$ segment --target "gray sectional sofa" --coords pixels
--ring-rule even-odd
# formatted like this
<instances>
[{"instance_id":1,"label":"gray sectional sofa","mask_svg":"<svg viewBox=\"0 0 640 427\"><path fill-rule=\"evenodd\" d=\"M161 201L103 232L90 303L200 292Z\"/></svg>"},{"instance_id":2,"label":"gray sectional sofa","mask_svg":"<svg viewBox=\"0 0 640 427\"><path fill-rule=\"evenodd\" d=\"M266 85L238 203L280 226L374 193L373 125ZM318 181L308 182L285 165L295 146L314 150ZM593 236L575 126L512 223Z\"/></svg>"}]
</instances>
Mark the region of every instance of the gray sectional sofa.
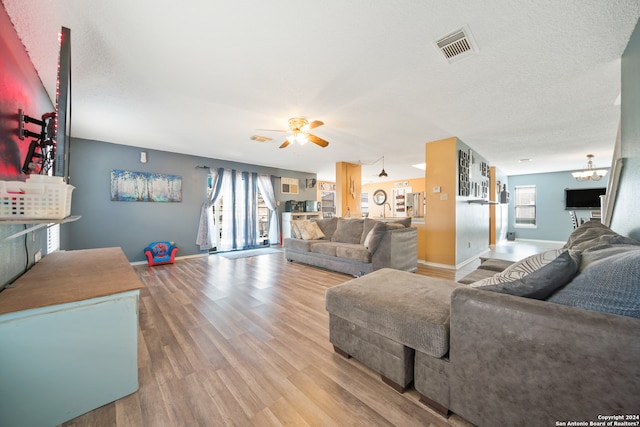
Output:
<instances>
[{"instance_id":1,"label":"gray sectional sofa","mask_svg":"<svg viewBox=\"0 0 640 427\"><path fill-rule=\"evenodd\" d=\"M447 415L451 410L477 426L550 426L570 422L601 422L615 416L640 414L640 242L621 236L599 223L589 222L574 231L563 249L528 258L487 276L486 270L479 273L485 278L467 285L451 281L384 269L326 290L326 306L330 316L330 339L338 353L348 357L352 356L382 375L384 381L402 391L413 383L423 402Z\"/></svg>"},{"instance_id":2,"label":"gray sectional sofa","mask_svg":"<svg viewBox=\"0 0 640 427\"><path fill-rule=\"evenodd\" d=\"M382 268L389 268L412 272L417 271L417 229L410 226L411 218L388 222L371 219L350 219L334 217L330 219L316 219L308 221L292 221L292 230L295 237L283 239L286 260L299 262L356 276L360 276Z\"/></svg>"}]
</instances>

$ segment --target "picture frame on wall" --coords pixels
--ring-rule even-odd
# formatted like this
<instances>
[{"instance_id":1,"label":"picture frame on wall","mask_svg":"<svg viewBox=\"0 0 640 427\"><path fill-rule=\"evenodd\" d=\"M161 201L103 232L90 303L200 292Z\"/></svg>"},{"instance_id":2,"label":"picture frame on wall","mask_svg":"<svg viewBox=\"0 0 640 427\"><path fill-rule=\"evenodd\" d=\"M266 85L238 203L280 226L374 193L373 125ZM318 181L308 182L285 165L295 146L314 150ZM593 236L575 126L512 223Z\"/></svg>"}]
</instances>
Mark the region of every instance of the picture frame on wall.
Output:
<instances>
[{"instance_id":1,"label":"picture frame on wall","mask_svg":"<svg viewBox=\"0 0 640 427\"><path fill-rule=\"evenodd\" d=\"M287 178L283 177L282 179L281 177L281 193L284 194L299 194L299 179L295 178Z\"/></svg>"}]
</instances>

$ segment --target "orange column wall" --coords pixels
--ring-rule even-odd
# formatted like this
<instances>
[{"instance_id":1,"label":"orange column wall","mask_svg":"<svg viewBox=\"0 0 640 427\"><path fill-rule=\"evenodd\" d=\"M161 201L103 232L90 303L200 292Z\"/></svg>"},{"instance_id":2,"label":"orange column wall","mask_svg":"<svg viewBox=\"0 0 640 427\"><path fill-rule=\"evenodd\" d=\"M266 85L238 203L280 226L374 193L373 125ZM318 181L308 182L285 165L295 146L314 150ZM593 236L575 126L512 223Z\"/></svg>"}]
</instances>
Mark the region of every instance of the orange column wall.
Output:
<instances>
[{"instance_id":1,"label":"orange column wall","mask_svg":"<svg viewBox=\"0 0 640 427\"><path fill-rule=\"evenodd\" d=\"M361 217L361 202L360 198L361 194L361 165L344 162L338 162L336 165L336 215L344 217L350 216L353 217Z\"/></svg>"},{"instance_id":2,"label":"orange column wall","mask_svg":"<svg viewBox=\"0 0 640 427\"><path fill-rule=\"evenodd\" d=\"M452 266L456 264L456 207L457 185L457 155L456 146L457 138L454 137L427 143L425 151L426 171L426 183L425 250L424 259L430 263ZM434 187L440 187L440 192L434 192Z\"/></svg>"}]
</instances>

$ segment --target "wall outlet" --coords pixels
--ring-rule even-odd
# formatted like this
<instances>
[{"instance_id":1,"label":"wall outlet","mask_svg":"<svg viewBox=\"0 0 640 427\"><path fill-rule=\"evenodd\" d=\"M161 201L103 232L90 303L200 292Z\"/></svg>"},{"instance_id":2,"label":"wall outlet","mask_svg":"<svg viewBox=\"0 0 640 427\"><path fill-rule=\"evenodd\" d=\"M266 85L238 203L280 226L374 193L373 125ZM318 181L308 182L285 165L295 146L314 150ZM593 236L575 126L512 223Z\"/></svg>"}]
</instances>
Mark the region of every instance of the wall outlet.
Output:
<instances>
[{"instance_id":1,"label":"wall outlet","mask_svg":"<svg viewBox=\"0 0 640 427\"><path fill-rule=\"evenodd\" d=\"M439 186L434 186L433 188L433 192L436 193L440 193L441 191L441 187Z\"/></svg>"},{"instance_id":2,"label":"wall outlet","mask_svg":"<svg viewBox=\"0 0 640 427\"><path fill-rule=\"evenodd\" d=\"M42 257L41 252L39 249L34 255L34 262L36 263L40 261Z\"/></svg>"},{"instance_id":3,"label":"wall outlet","mask_svg":"<svg viewBox=\"0 0 640 427\"><path fill-rule=\"evenodd\" d=\"M440 194L440 200L444 201L448 200L448 193L444 193Z\"/></svg>"}]
</instances>

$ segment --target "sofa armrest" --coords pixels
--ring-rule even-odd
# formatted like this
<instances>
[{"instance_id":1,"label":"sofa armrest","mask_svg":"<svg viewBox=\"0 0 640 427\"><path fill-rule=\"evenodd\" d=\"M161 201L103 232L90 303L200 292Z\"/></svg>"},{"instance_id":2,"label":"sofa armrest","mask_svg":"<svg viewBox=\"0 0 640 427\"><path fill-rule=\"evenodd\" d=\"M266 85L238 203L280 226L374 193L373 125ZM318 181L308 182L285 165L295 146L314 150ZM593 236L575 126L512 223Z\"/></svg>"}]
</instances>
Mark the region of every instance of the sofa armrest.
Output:
<instances>
[{"instance_id":1,"label":"sofa armrest","mask_svg":"<svg viewBox=\"0 0 640 427\"><path fill-rule=\"evenodd\" d=\"M478 425L556 425L554 421L599 421L598 415L638 414L640 407L640 319L594 312L547 302L501 294L476 288L462 287L455 290L452 295L450 327L450 360L452 364L451 395L451 408L463 417Z\"/></svg>"},{"instance_id":2,"label":"sofa armrest","mask_svg":"<svg viewBox=\"0 0 640 427\"><path fill-rule=\"evenodd\" d=\"M387 230L372 256L372 265L374 271L383 268L391 268L412 272L417 270L417 228L413 227L402 228Z\"/></svg>"}]
</instances>

